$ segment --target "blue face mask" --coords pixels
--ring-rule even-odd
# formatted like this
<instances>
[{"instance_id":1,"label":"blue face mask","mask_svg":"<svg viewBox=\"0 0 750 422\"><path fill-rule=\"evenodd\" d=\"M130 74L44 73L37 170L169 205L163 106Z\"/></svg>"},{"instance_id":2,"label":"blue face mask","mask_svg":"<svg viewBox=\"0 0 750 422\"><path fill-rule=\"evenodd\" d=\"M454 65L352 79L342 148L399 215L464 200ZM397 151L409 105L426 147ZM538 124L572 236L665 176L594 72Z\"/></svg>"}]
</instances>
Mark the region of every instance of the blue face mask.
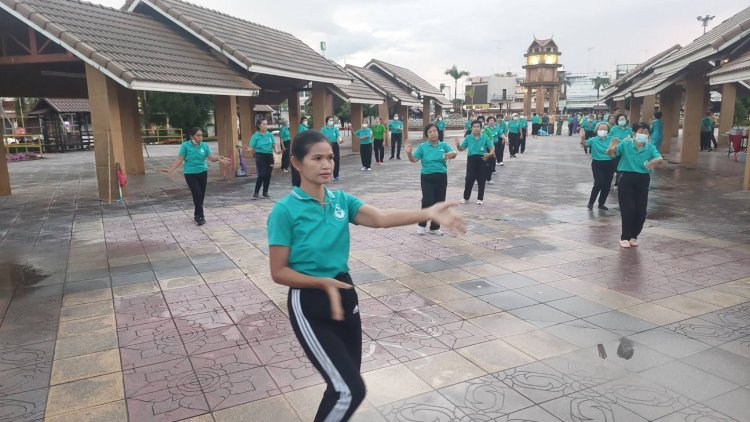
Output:
<instances>
[{"instance_id":1,"label":"blue face mask","mask_svg":"<svg viewBox=\"0 0 750 422\"><path fill-rule=\"evenodd\" d=\"M642 134L636 134L635 139L635 141L639 144L646 144L644 143L648 142L648 135L644 134L640 133Z\"/></svg>"}]
</instances>

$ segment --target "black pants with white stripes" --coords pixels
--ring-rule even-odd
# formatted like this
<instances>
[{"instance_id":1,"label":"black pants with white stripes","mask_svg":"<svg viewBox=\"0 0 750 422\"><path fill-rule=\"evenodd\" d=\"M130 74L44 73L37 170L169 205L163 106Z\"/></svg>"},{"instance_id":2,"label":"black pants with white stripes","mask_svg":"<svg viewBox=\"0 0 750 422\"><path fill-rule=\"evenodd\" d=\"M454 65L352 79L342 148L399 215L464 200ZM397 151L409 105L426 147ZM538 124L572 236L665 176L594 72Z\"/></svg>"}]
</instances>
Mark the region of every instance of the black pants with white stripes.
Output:
<instances>
[{"instance_id":1,"label":"black pants with white stripes","mask_svg":"<svg viewBox=\"0 0 750 422\"><path fill-rule=\"evenodd\" d=\"M326 381L327 386L314 421L347 421L364 399L366 391L364 383L360 373L362 346L361 323L356 293L354 289L340 290L345 317L344 321L332 321L330 304L327 294L321 289L297 289L291 288L288 297L288 306L291 323L294 331L307 356ZM352 280L348 273L342 273L334 278L352 285Z\"/></svg>"}]
</instances>

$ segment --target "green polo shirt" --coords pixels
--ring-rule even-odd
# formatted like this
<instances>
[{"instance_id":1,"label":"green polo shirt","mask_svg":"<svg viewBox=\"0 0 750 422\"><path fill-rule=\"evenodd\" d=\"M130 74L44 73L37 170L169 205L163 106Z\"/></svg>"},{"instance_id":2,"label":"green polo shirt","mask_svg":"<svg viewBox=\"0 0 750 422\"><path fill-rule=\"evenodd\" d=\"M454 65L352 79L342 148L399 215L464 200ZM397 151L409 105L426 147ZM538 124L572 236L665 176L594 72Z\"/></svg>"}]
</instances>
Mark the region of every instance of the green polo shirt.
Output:
<instances>
[{"instance_id":1,"label":"green polo shirt","mask_svg":"<svg viewBox=\"0 0 750 422\"><path fill-rule=\"evenodd\" d=\"M310 129L305 125L301 123L298 126L298 133L302 133Z\"/></svg>"},{"instance_id":2,"label":"green polo shirt","mask_svg":"<svg viewBox=\"0 0 750 422\"><path fill-rule=\"evenodd\" d=\"M528 128L528 121L525 119L519 119L520 126L522 130Z\"/></svg>"},{"instance_id":3,"label":"green polo shirt","mask_svg":"<svg viewBox=\"0 0 750 422\"><path fill-rule=\"evenodd\" d=\"M368 128L363 128L356 131L355 134L359 140L360 144L363 145L371 144L372 143L373 135L373 131Z\"/></svg>"},{"instance_id":4,"label":"green polo shirt","mask_svg":"<svg viewBox=\"0 0 750 422\"><path fill-rule=\"evenodd\" d=\"M373 138L376 140L383 140L385 136L385 132L386 130L385 126L381 123L380 124L376 124L372 126Z\"/></svg>"},{"instance_id":5,"label":"green polo shirt","mask_svg":"<svg viewBox=\"0 0 750 422\"><path fill-rule=\"evenodd\" d=\"M207 171L208 167L206 161L207 157L212 154L209 145L204 142L202 142L195 146L191 140L183 141L178 155L184 158L183 169L183 174L195 174Z\"/></svg>"},{"instance_id":6,"label":"green polo shirt","mask_svg":"<svg viewBox=\"0 0 750 422\"><path fill-rule=\"evenodd\" d=\"M540 118L537 116L532 116L531 120L532 124L536 124L540 123Z\"/></svg>"},{"instance_id":7,"label":"green polo shirt","mask_svg":"<svg viewBox=\"0 0 750 422\"><path fill-rule=\"evenodd\" d=\"M283 141L290 141L291 139L291 133L289 128L288 127L284 127L282 126L279 130L279 138Z\"/></svg>"},{"instance_id":8,"label":"green polo shirt","mask_svg":"<svg viewBox=\"0 0 750 422\"><path fill-rule=\"evenodd\" d=\"M447 167L444 155L449 152L454 151L446 142L438 142L435 146L428 140L426 140L418 146L412 155L418 160L421 160L421 173L426 174L447 173Z\"/></svg>"},{"instance_id":9,"label":"green polo shirt","mask_svg":"<svg viewBox=\"0 0 750 422\"><path fill-rule=\"evenodd\" d=\"M627 126L622 126L616 125L611 128L609 134L612 137L618 138L621 141L628 138L632 139L634 137L633 132L631 127Z\"/></svg>"},{"instance_id":10,"label":"green polo shirt","mask_svg":"<svg viewBox=\"0 0 750 422\"><path fill-rule=\"evenodd\" d=\"M483 132L482 133L492 140L493 143L497 143L498 141L499 128L497 125L493 126L488 125L483 128Z\"/></svg>"},{"instance_id":11,"label":"green polo shirt","mask_svg":"<svg viewBox=\"0 0 750 422\"><path fill-rule=\"evenodd\" d=\"M652 143L657 145L661 145L663 138L663 125L661 119L656 119L652 121L650 130Z\"/></svg>"},{"instance_id":12,"label":"green polo shirt","mask_svg":"<svg viewBox=\"0 0 750 422\"><path fill-rule=\"evenodd\" d=\"M479 138L475 138L473 134L468 135L463 141L460 145L462 149L468 149L468 156L478 155L482 155L488 153L494 146L491 140L484 134L480 132Z\"/></svg>"},{"instance_id":13,"label":"green polo shirt","mask_svg":"<svg viewBox=\"0 0 750 422\"><path fill-rule=\"evenodd\" d=\"M711 132L713 129L712 120L708 117L704 117L701 121L701 132Z\"/></svg>"},{"instance_id":14,"label":"green polo shirt","mask_svg":"<svg viewBox=\"0 0 750 422\"><path fill-rule=\"evenodd\" d=\"M594 131L595 126L596 122L587 118L583 121L582 128L586 131Z\"/></svg>"},{"instance_id":15,"label":"green polo shirt","mask_svg":"<svg viewBox=\"0 0 750 422\"><path fill-rule=\"evenodd\" d=\"M403 122L394 120L389 122L388 127L388 128L391 132L392 133L399 134L402 132L403 128Z\"/></svg>"},{"instance_id":16,"label":"green polo shirt","mask_svg":"<svg viewBox=\"0 0 750 422\"><path fill-rule=\"evenodd\" d=\"M466 132L471 130L472 121L470 120L466 120L464 124Z\"/></svg>"},{"instance_id":17,"label":"green polo shirt","mask_svg":"<svg viewBox=\"0 0 750 422\"><path fill-rule=\"evenodd\" d=\"M600 138L599 136L595 136L586 140L586 144L590 147L591 151L592 160L599 161L609 161L614 159L605 153L610 144L612 137L608 136L604 138Z\"/></svg>"},{"instance_id":18,"label":"green polo shirt","mask_svg":"<svg viewBox=\"0 0 750 422\"><path fill-rule=\"evenodd\" d=\"M322 128L321 128L320 132L330 141L328 142L334 143L338 142L339 134L339 130L335 126L333 127L326 126Z\"/></svg>"},{"instance_id":19,"label":"green polo shirt","mask_svg":"<svg viewBox=\"0 0 750 422\"><path fill-rule=\"evenodd\" d=\"M520 133L520 129L522 128L522 123L519 121L510 120L508 124L508 132L511 133L516 134Z\"/></svg>"},{"instance_id":20,"label":"green polo shirt","mask_svg":"<svg viewBox=\"0 0 750 422\"><path fill-rule=\"evenodd\" d=\"M446 122L444 120L440 119L437 119L435 123L436 126L439 131L444 131L446 126Z\"/></svg>"},{"instance_id":21,"label":"green polo shirt","mask_svg":"<svg viewBox=\"0 0 750 422\"><path fill-rule=\"evenodd\" d=\"M349 271L348 264L350 246L349 223L354 223L357 212L364 203L359 199L340 190L332 192L325 187L326 203L323 207L319 201L311 197L298 187L294 187L291 192L275 204L267 220L268 246L285 246L289 248L288 266L297 272L316 277L334 277L341 273Z\"/></svg>"},{"instance_id":22,"label":"green polo shirt","mask_svg":"<svg viewBox=\"0 0 750 422\"><path fill-rule=\"evenodd\" d=\"M639 152L635 146L635 141L620 141L615 150L617 156L621 157L616 170L623 172L650 173L651 171L644 166L645 162L661 157L659 151L650 143L645 144Z\"/></svg>"},{"instance_id":23,"label":"green polo shirt","mask_svg":"<svg viewBox=\"0 0 750 422\"><path fill-rule=\"evenodd\" d=\"M508 125L509 121L502 120L498 125L498 137L500 137L508 133Z\"/></svg>"},{"instance_id":24,"label":"green polo shirt","mask_svg":"<svg viewBox=\"0 0 750 422\"><path fill-rule=\"evenodd\" d=\"M273 153L273 146L275 142L273 135L269 130L264 134L259 133L261 132L256 132L252 135L249 146L255 149L255 152L260 153Z\"/></svg>"}]
</instances>

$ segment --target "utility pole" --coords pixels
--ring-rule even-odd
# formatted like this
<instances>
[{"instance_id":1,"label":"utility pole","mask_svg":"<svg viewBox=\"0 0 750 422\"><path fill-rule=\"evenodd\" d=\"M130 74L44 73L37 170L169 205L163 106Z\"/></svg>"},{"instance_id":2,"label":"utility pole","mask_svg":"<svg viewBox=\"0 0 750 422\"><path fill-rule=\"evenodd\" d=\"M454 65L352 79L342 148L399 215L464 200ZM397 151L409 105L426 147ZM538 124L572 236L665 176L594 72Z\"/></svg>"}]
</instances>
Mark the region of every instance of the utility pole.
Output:
<instances>
[{"instance_id":1,"label":"utility pole","mask_svg":"<svg viewBox=\"0 0 750 422\"><path fill-rule=\"evenodd\" d=\"M703 34L705 34L708 23L716 17L714 16L707 15L703 17L699 16L697 18L698 21L702 23L703 29Z\"/></svg>"}]
</instances>

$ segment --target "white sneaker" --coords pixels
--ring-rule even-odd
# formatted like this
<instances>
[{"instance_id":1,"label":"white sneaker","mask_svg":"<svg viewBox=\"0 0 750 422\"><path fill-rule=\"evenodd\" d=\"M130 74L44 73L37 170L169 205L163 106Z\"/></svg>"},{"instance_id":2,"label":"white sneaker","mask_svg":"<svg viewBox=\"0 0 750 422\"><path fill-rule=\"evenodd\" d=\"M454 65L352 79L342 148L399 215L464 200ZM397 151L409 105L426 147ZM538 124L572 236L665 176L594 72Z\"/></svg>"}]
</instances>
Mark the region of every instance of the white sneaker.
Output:
<instances>
[{"instance_id":1,"label":"white sneaker","mask_svg":"<svg viewBox=\"0 0 750 422\"><path fill-rule=\"evenodd\" d=\"M444 232L439 229L435 230L429 230L429 233L433 235L439 236L443 236L444 234Z\"/></svg>"},{"instance_id":2,"label":"white sneaker","mask_svg":"<svg viewBox=\"0 0 750 422\"><path fill-rule=\"evenodd\" d=\"M365 171L368 169L365 167L363 167L359 170L361 171Z\"/></svg>"},{"instance_id":3,"label":"white sneaker","mask_svg":"<svg viewBox=\"0 0 750 422\"><path fill-rule=\"evenodd\" d=\"M487 181L488 184L494 184L496 183L492 180Z\"/></svg>"},{"instance_id":4,"label":"white sneaker","mask_svg":"<svg viewBox=\"0 0 750 422\"><path fill-rule=\"evenodd\" d=\"M467 201L464 199L462 199L458 202L461 204L466 204Z\"/></svg>"},{"instance_id":5,"label":"white sneaker","mask_svg":"<svg viewBox=\"0 0 750 422\"><path fill-rule=\"evenodd\" d=\"M481 200L477 200L476 203L478 205L483 205L483 201Z\"/></svg>"},{"instance_id":6,"label":"white sneaker","mask_svg":"<svg viewBox=\"0 0 750 422\"><path fill-rule=\"evenodd\" d=\"M372 171L372 169L370 168L366 168L366 171Z\"/></svg>"},{"instance_id":7,"label":"white sneaker","mask_svg":"<svg viewBox=\"0 0 750 422\"><path fill-rule=\"evenodd\" d=\"M497 164L500 166L504 166L504 162L501 162Z\"/></svg>"},{"instance_id":8,"label":"white sneaker","mask_svg":"<svg viewBox=\"0 0 750 422\"><path fill-rule=\"evenodd\" d=\"M417 233L419 235L424 235L427 231L426 227L424 227L418 226Z\"/></svg>"},{"instance_id":9,"label":"white sneaker","mask_svg":"<svg viewBox=\"0 0 750 422\"><path fill-rule=\"evenodd\" d=\"M634 239L630 239L629 242L632 247L636 247L640 244L638 244L638 240L633 238Z\"/></svg>"},{"instance_id":10,"label":"white sneaker","mask_svg":"<svg viewBox=\"0 0 750 422\"><path fill-rule=\"evenodd\" d=\"M627 240L621 240L619 243L619 245L623 248L630 248L631 246L630 242Z\"/></svg>"}]
</instances>

